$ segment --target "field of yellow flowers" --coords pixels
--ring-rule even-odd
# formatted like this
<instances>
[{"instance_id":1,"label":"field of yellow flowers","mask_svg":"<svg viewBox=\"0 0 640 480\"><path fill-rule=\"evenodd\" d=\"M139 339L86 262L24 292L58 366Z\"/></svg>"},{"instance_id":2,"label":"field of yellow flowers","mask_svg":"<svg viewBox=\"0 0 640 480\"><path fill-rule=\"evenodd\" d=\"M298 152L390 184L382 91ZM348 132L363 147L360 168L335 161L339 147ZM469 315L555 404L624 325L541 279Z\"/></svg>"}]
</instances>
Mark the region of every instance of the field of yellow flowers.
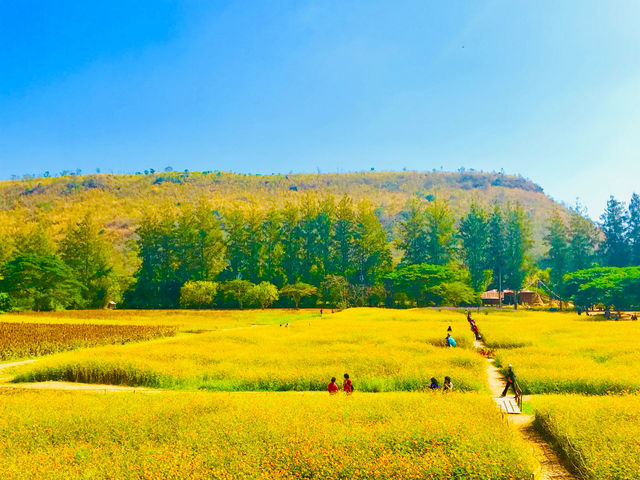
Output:
<instances>
[{"instance_id":1,"label":"field of yellow flowers","mask_svg":"<svg viewBox=\"0 0 640 480\"><path fill-rule=\"evenodd\" d=\"M438 478L494 480L531 478L532 460L522 440L502 421L490 398L478 393L390 393L329 396L325 393L259 393L165 392L154 394L84 394L65 392L11 392L0 393L0 479L13 480L104 478L137 479L211 478L216 479L434 479Z\"/></svg>"},{"instance_id":2,"label":"field of yellow flowers","mask_svg":"<svg viewBox=\"0 0 640 480\"><path fill-rule=\"evenodd\" d=\"M510 363L514 365L518 380L525 393L579 393L597 395L615 392L640 391L640 321L604 321L595 317L578 316L575 312L562 313L518 310L506 310L502 312L492 311L487 314L473 314L488 346L496 351L496 364L503 367Z\"/></svg>"},{"instance_id":3,"label":"field of yellow flowers","mask_svg":"<svg viewBox=\"0 0 640 480\"><path fill-rule=\"evenodd\" d=\"M640 476L640 395L631 395L590 397L578 395L545 395L534 398L533 405L536 411L535 426L549 437L582 478L590 480L616 479L621 480L637 480Z\"/></svg>"},{"instance_id":4,"label":"field of yellow flowers","mask_svg":"<svg viewBox=\"0 0 640 480\"><path fill-rule=\"evenodd\" d=\"M349 373L358 391L413 391L428 388L431 376L442 380L446 374L452 378L457 390L485 390L485 361L473 350L471 333L462 314L457 312L414 310L353 309L320 318L301 318L287 326L275 324L186 335L153 343L93 348L90 356L81 350L52 356L30 365L17 368L17 381L63 380L96 383L105 383L181 389L199 389L237 391L325 390L330 377ZM458 343L457 348L446 348L443 343L449 325Z\"/></svg>"},{"instance_id":5,"label":"field of yellow flowers","mask_svg":"<svg viewBox=\"0 0 640 480\"><path fill-rule=\"evenodd\" d=\"M301 320L310 320L321 317L319 309L303 309L299 310L279 309L255 310L183 310L75 310L44 312L31 312L7 313L0 315L0 322L28 323L69 324L126 325L157 325L177 327L181 331L187 332L202 331L213 331L255 325L279 324Z\"/></svg>"}]
</instances>

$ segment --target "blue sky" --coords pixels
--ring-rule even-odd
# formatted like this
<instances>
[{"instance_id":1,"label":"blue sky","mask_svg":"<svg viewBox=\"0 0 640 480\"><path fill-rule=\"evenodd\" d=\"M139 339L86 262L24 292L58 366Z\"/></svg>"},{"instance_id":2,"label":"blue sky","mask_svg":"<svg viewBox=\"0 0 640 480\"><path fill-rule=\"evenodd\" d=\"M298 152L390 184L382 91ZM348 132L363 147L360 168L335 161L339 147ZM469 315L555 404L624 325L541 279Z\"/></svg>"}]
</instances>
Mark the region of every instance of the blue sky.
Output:
<instances>
[{"instance_id":1,"label":"blue sky","mask_svg":"<svg viewBox=\"0 0 640 480\"><path fill-rule=\"evenodd\" d=\"M23 174L82 169L83 173L154 169L226 170L250 173L381 170L456 170L461 167L521 174L540 184L550 196L572 205L578 196L594 218L600 214L610 193L625 201L640 187L640 3L633 1L446 1L259 1L245 2L201 1L123 1L95 2L0 0L0 179Z\"/></svg>"}]
</instances>

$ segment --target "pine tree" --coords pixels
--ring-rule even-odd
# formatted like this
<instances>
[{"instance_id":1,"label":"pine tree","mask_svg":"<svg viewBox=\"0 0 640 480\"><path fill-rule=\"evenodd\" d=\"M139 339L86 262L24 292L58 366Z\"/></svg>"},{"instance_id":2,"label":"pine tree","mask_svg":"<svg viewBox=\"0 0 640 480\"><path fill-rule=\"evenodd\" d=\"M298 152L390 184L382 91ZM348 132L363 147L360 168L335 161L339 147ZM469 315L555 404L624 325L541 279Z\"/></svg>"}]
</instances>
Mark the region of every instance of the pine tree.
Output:
<instances>
[{"instance_id":1,"label":"pine tree","mask_svg":"<svg viewBox=\"0 0 640 480\"><path fill-rule=\"evenodd\" d=\"M485 269L488 268L487 252L489 239L489 222L487 212L478 205L477 203L473 202L467 215L460 220L459 233L458 233L461 243L460 256L467 267L470 273L471 284L475 291L480 291L484 289L485 285Z\"/></svg>"},{"instance_id":2,"label":"pine tree","mask_svg":"<svg viewBox=\"0 0 640 480\"><path fill-rule=\"evenodd\" d=\"M329 270L332 275L337 275L349 277L353 276L354 270L351 261L352 252L354 247L355 225L355 217L353 201L350 196L344 195L338 203L335 213L334 228L331 245L331 253L330 257L334 259Z\"/></svg>"},{"instance_id":3,"label":"pine tree","mask_svg":"<svg viewBox=\"0 0 640 480\"><path fill-rule=\"evenodd\" d=\"M626 228L627 216L624 207L624 203L617 201L612 195L607 202L606 210L601 216L601 226L605 236L604 241L601 246L601 254L606 266L622 267L627 265L628 259L628 246L626 240Z\"/></svg>"},{"instance_id":4,"label":"pine tree","mask_svg":"<svg viewBox=\"0 0 640 480\"><path fill-rule=\"evenodd\" d=\"M498 205L495 205L489 217L489 237L487 255L487 259L489 267L492 271L493 280L491 284L501 292L505 289L504 278L506 248L505 241L506 233L505 222L502 211Z\"/></svg>"},{"instance_id":5,"label":"pine tree","mask_svg":"<svg viewBox=\"0 0 640 480\"><path fill-rule=\"evenodd\" d=\"M568 272L569 262L569 244L568 231L566 226L558 211L554 210L552 217L547 228L547 233L544 239L549 248L546 256L542 262L543 266L550 268L550 279L553 286L557 286L561 283L563 275Z\"/></svg>"},{"instance_id":6,"label":"pine tree","mask_svg":"<svg viewBox=\"0 0 640 480\"><path fill-rule=\"evenodd\" d=\"M96 308L104 306L110 294L114 296L120 293L113 290L117 288L110 259L111 245L103 236L101 228L93 220L89 213L83 219L68 228L65 236L60 245L60 253L63 261L72 269L76 278L84 288L82 295L85 303L84 308Z\"/></svg>"},{"instance_id":7,"label":"pine tree","mask_svg":"<svg viewBox=\"0 0 640 480\"><path fill-rule=\"evenodd\" d=\"M354 246L352 260L355 270L354 283L361 285L371 285L391 269L391 257L386 238L386 234L370 202L363 200L358 205L354 238Z\"/></svg>"},{"instance_id":8,"label":"pine tree","mask_svg":"<svg viewBox=\"0 0 640 480\"><path fill-rule=\"evenodd\" d=\"M569 228L569 237L568 272L573 272L594 266L596 254L596 249L599 242L599 231L592 221L587 216L586 210L578 201L575 206L570 209Z\"/></svg>"},{"instance_id":9,"label":"pine tree","mask_svg":"<svg viewBox=\"0 0 640 480\"><path fill-rule=\"evenodd\" d=\"M423 263L427 263L428 245L428 241L426 231L426 213L423 204L416 199L412 199L407 205L406 211L402 213L404 219L399 222L399 234L398 247L404 252L401 264L401 266L405 266Z\"/></svg>"},{"instance_id":10,"label":"pine tree","mask_svg":"<svg viewBox=\"0 0 640 480\"><path fill-rule=\"evenodd\" d=\"M426 236L427 240L426 251L426 263L437 265L445 265L451 260L451 256L455 241L454 230L455 221L446 202L435 200L428 205L425 212L426 224Z\"/></svg>"},{"instance_id":11,"label":"pine tree","mask_svg":"<svg viewBox=\"0 0 640 480\"><path fill-rule=\"evenodd\" d=\"M638 194L634 193L631 198L628 209L627 232L627 243L629 247L629 264L633 266L640 265L640 197Z\"/></svg>"},{"instance_id":12,"label":"pine tree","mask_svg":"<svg viewBox=\"0 0 640 480\"><path fill-rule=\"evenodd\" d=\"M522 289L524 280L529 263L529 250L531 246L531 237L529 220L522 208L518 206L508 208L505 217L505 242L504 283L516 292ZM515 306L517 307L517 298Z\"/></svg>"}]
</instances>

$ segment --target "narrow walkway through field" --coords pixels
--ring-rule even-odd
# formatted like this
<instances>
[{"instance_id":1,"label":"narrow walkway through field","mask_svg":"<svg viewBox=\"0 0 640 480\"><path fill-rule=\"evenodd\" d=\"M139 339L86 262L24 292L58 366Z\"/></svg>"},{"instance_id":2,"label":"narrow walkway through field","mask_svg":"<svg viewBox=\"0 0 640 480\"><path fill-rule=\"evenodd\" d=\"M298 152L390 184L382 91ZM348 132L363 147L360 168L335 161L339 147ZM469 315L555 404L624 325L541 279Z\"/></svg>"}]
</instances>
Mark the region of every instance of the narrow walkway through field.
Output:
<instances>
[{"instance_id":1,"label":"narrow walkway through field","mask_svg":"<svg viewBox=\"0 0 640 480\"><path fill-rule=\"evenodd\" d=\"M538 463L538 467L535 473L535 478L541 480L551 480L574 479L576 478L562 465L558 457L551 447L533 427L533 415L521 413L517 414L506 414L508 423L516 429L527 443L531 446L534 457ZM487 357L487 367L486 369L490 391L493 397L498 403L505 384L504 379L495 365L493 359ZM474 341L474 345L477 349L485 348L484 342L478 341Z\"/></svg>"}]
</instances>

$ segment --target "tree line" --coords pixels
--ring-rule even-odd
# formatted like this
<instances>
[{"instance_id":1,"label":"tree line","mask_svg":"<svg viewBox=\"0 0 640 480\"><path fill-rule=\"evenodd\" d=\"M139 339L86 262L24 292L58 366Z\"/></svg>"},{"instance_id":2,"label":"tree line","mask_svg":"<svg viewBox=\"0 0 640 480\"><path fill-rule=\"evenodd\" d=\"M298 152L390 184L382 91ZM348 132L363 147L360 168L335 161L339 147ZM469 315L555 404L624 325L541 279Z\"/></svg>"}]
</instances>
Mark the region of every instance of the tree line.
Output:
<instances>
[{"instance_id":1,"label":"tree line","mask_svg":"<svg viewBox=\"0 0 640 480\"><path fill-rule=\"evenodd\" d=\"M538 261L532 257L531 219L518 204L497 205L487 208L473 202L465 214L457 218L444 200L419 198L409 200L396 224L385 230L374 205L365 199L356 202L347 195L340 198L307 196L303 202L258 211L234 209L221 214L206 203L178 205L170 209L148 209L137 225L135 241L127 253L129 274L114 265L115 247L89 213L74 223L54 242L42 222L15 240L15 249L0 262L0 310L45 310L67 308L101 308L110 300L130 308L232 308L313 305L340 307L363 305L397 307L415 305L474 305L479 303L479 293L488 288L521 290L531 275L546 276L554 289L560 287L567 273L595 266L638 262L639 202L635 194L627 212L613 197L608 203L600 229L577 207L564 216L557 212L550 217L547 237L548 253Z\"/></svg>"}]
</instances>

